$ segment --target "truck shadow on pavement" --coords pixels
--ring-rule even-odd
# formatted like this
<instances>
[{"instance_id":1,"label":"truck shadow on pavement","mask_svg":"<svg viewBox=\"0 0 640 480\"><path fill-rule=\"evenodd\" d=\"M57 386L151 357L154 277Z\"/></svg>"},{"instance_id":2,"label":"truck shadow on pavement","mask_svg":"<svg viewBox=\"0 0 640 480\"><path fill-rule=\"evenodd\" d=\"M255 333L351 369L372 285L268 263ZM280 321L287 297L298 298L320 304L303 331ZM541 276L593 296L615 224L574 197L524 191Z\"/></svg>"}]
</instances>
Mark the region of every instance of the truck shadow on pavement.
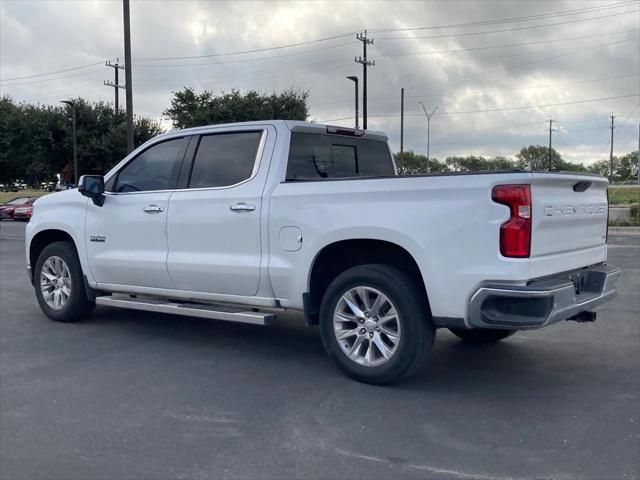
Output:
<instances>
[{"instance_id":1,"label":"truck shadow on pavement","mask_svg":"<svg viewBox=\"0 0 640 480\"><path fill-rule=\"evenodd\" d=\"M124 343L131 348L149 348L153 355L180 355L185 364L206 362L232 364L238 362L239 368L252 365L269 375L274 371L280 379L294 378L305 383L329 382L334 383L347 383L365 388L381 388L353 382L341 374L324 352L318 329L305 327L301 316L288 314L276 324L268 327L161 314L98 307L90 319L80 325L93 329L99 327L101 337ZM461 393L488 392L506 394L510 391L526 393L529 388L537 388L537 394L563 387L573 382L578 386L587 381L589 375L582 372L593 371L594 366L559 343L550 345L535 338L519 338L518 334L498 344L479 346L470 345L460 341L444 329L440 329L433 350L423 369L410 379L391 388L403 390ZM529 337L536 333L526 332Z\"/></svg>"}]
</instances>

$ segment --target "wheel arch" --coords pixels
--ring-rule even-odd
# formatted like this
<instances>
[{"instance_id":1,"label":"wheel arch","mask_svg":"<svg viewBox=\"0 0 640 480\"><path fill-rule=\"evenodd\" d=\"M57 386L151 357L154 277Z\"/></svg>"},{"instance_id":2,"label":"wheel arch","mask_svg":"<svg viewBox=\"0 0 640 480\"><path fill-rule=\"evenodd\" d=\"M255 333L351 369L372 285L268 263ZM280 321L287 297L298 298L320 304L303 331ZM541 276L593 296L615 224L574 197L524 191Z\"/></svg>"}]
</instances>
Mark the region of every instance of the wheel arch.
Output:
<instances>
[{"instance_id":1,"label":"wheel arch","mask_svg":"<svg viewBox=\"0 0 640 480\"><path fill-rule=\"evenodd\" d=\"M47 230L42 230L35 234L31 240L29 246L29 263L31 267L30 274L32 282L33 280L33 271L38 258L44 248L52 243L60 241L68 241L72 242L77 253L79 256L77 245L73 237L66 231L58 229L45 229Z\"/></svg>"},{"instance_id":2,"label":"wheel arch","mask_svg":"<svg viewBox=\"0 0 640 480\"><path fill-rule=\"evenodd\" d=\"M318 323L318 318L320 303L325 292L332 280L338 275L346 270L355 266L374 263L392 265L399 268L415 280L423 294L429 310L429 303L426 285L421 271L417 262L412 254L405 247L390 241L371 238L355 238L335 241L324 246L315 256L309 270L307 285L307 291L303 296L305 318L307 325L314 325Z\"/></svg>"}]
</instances>

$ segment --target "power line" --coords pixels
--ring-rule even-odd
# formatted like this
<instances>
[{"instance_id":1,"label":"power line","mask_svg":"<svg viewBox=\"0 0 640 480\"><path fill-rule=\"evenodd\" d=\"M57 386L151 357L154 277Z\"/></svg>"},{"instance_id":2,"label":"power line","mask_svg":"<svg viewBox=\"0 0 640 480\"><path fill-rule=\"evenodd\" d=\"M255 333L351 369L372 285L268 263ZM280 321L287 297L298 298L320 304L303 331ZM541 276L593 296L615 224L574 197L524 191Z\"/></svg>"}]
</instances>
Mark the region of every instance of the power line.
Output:
<instances>
[{"instance_id":1,"label":"power line","mask_svg":"<svg viewBox=\"0 0 640 480\"><path fill-rule=\"evenodd\" d=\"M597 82L625 78L636 77L640 76L640 73L636 73L632 74L628 74L594 79L543 85L534 85L526 87L522 87L505 89L465 92L459 92L452 90L443 92L436 94L414 95L407 95L408 98L423 98L434 97L439 98L444 97L449 94L462 95L481 95L489 93L497 93L523 90L547 88ZM351 99L315 104L315 106L321 106L345 103L351 101ZM372 99L395 99L398 97L392 96L376 96L368 98ZM573 123L571 121L563 123Z\"/></svg>"},{"instance_id":2,"label":"power line","mask_svg":"<svg viewBox=\"0 0 640 480\"><path fill-rule=\"evenodd\" d=\"M522 138L541 137L543 133L539 132L521 133L503 133L497 136L496 135L481 137L476 137L466 140L450 142L437 142L438 147L449 145L465 145L488 140L502 141L505 138ZM556 132L568 148L570 148L569 146L561 135L561 131L557 130ZM586 129L577 129L569 133L587 130L592 130L592 128ZM630 138L626 141L627 143L632 140L635 133L635 129ZM598 128L598 129L602 130L610 128L606 125ZM526 125L534 125L533 123L529 123ZM520 125L524 127L524 124ZM494 141L489 143L495 143Z\"/></svg>"},{"instance_id":3,"label":"power line","mask_svg":"<svg viewBox=\"0 0 640 480\"><path fill-rule=\"evenodd\" d=\"M251 76L240 80L234 80L237 76L235 74L224 76L218 76L215 80L216 84L228 79L232 80L234 85L245 82L252 82L256 80L279 78L285 78L310 74L318 72L319 70L326 71L338 69L353 64L350 62L345 62L322 68L317 68L301 71L290 71L285 73L281 73L266 75ZM152 81L140 82L136 81L134 85L184 85L184 83L189 81L189 79L178 79L173 81L163 82L156 82ZM320 64L326 65L328 63L332 64L334 62L317 62L310 64L299 65L301 66Z\"/></svg>"},{"instance_id":4,"label":"power line","mask_svg":"<svg viewBox=\"0 0 640 480\"><path fill-rule=\"evenodd\" d=\"M263 48L223 53L190 56L158 57L143 57L135 58L136 61L179 60L220 57L263 52L277 50L311 44L352 36L356 31L302 42ZM76 66L54 71L17 77L1 78L0 82L28 79L35 78L73 71L94 66L103 65L102 61L93 63ZM416 29L437 29L476 25L503 23L521 21L528 17L517 17L510 19L502 19L490 21L472 22L466 24L420 27ZM632 13L638 10L632 10L604 16L592 17L585 19L578 19L568 22L558 22L551 24L519 27L515 30L546 27L591 20ZM398 37L398 39L429 38L441 38L455 36L477 35L481 34L496 33L507 31L514 31L512 28L507 30L496 30L481 32L470 32L458 34L423 37L419 36L409 37ZM573 10L576 12L580 10L584 13L591 11L622 7L636 2L623 2L613 5ZM538 17L545 16L549 17L566 15L573 11L566 11L549 14L544 14L530 17ZM375 31L399 31L403 29L378 29ZM390 37L380 37L386 39L393 39ZM337 46L331 46L326 48L337 48Z\"/></svg>"},{"instance_id":5,"label":"power line","mask_svg":"<svg viewBox=\"0 0 640 480\"><path fill-rule=\"evenodd\" d=\"M561 58L575 53L579 53L587 51L591 52L594 50L605 47L628 42L636 39L628 39L626 40L616 41L589 47L572 50L561 54L525 62L521 63L506 65L498 69L493 69L475 74L467 75L455 78L452 80L446 80L419 85L407 88L408 89L414 89L444 83L456 82L462 80L487 75L492 73L501 72L505 68L511 69L546 61Z\"/></svg>"},{"instance_id":6,"label":"power line","mask_svg":"<svg viewBox=\"0 0 640 480\"><path fill-rule=\"evenodd\" d=\"M480 21L440 26L415 27L407 28L377 29L370 29L370 31L378 33L384 32L401 31L432 30L434 29L455 28L504 23L511 23L536 19L551 17L557 17L587 13L594 11L604 10L624 7L636 3L635 1L627 1L606 5L554 12L525 16Z\"/></svg>"},{"instance_id":7,"label":"power line","mask_svg":"<svg viewBox=\"0 0 640 480\"><path fill-rule=\"evenodd\" d=\"M11 87L11 86L31 84L53 81L65 79L75 77L95 74L98 73L102 73L102 69L98 70L95 70L67 75L57 77L40 79L37 80L19 81L3 85L0 85L1 88ZM103 65L102 61L99 65Z\"/></svg>"},{"instance_id":8,"label":"power line","mask_svg":"<svg viewBox=\"0 0 640 480\"><path fill-rule=\"evenodd\" d=\"M436 115L455 115L466 114L489 113L505 111L523 110L539 108L543 108L576 104L620 99L633 97L639 95L640 93L635 93L631 94L609 97L605 97L565 102L515 107L497 108L493 109L475 110L463 111L441 112ZM379 114L375 115L370 115L370 117L380 118L397 117L399 114ZM344 117L325 120L322 122L336 121L348 119L352 117ZM413 114L404 114L407 116L423 116L419 113L415 113Z\"/></svg>"},{"instance_id":9,"label":"power line","mask_svg":"<svg viewBox=\"0 0 640 480\"><path fill-rule=\"evenodd\" d=\"M510 48L534 45L554 43L563 42L573 40L579 40L606 36L621 35L631 33L638 33L640 30L636 29L631 29L618 32L612 32L580 36L559 38L557 39L508 44L494 45L485 46L434 51L422 52L417 52L394 54L379 54L378 57L403 57L440 54L449 53L455 53L472 51L487 50L499 48Z\"/></svg>"},{"instance_id":10,"label":"power line","mask_svg":"<svg viewBox=\"0 0 640 480\"><path fill-rule=\"evenodd\" d=\"M25 82L19 81L3 85L0 85L0 87L5 88L15 86L32 84L55 81L82 76L90 75L100 72L97 70L85 72L49 78L43 78L35 80L23 81ZM205 63L189 64L181 65L177 64L149 65L134 64L136 68L145 67L167 67L198 66L228 64L235 64L256 61L268 61L273 59L273 57L268 58L239 60L226 62L214 62L210 64ZM300 53L289 54L278 56L278 58L301 55L302 54L306 54L306 52L298 52ZM335 63L331 61L324 61L322 62L315 62L303 64L304 65L309 65ZM577 50L571 49L565 49L564 52L572 53ZM350 42L345 45L350 45L357 42ZM499 58L500 56L494 56L489 57L492 58ZM619 42L625 42L630 40L624 40ZM603 45L600 45L593 48L598 48ZM533 60L533 64L539 60ZM543 52L538 52L537 54L545 53ZM514 55L505 55L509 57ZM409 87L413 89L418 87ZM371 66L374 62L370 63Z\"/></svg>"},{"instance_id":11,"label":"power line","mask_svg":"<svg viewBox=\"0 0 640 480\"><path fill-rule=\"evenodd\" d=\"M397 37L378 37L382 40L404 40L423 39L446 38L473 36L488 34L500 33L535 29L584 22L623 15L630 13L635 13L639 10L628 10L628 11L605 15L598 16L582 19L577 19L561 22L557 22L545 24L529 26L515 27L506 29L494 30L489 30L478 32L469 32L448 34L444 34L424 36L415 36L409 37L405 36Z\"/></svg>"},{"instance_id":12,"label":"power line","mask_svg":"<svg viewBox=\"0 0 640 480\"><path fill-rule=\"evenodd\" d=\"M133 59L139 61L173 60L207 58L238 55L244 54L257 53L268 51L278 50L288 48L317 43L351 36L358 32L348 32L350 33L341 34L308 41L300 42L277 46L240 51L221 53L190 56L160 57L140 57Z\"/></svg>"},{"instance_id":13,"label":"power line","mask_svg":"<svg viewBox=\"0 0 640 480\"><path fill-rule=\"evenodd\" d=\"M286 54L276 55L266 57L236 60L232 60L220 62L208 62L172 64L144 64L134 63L133 65L139 68L168 67L188 67L199 66L220 65L244 63L260 61L269 61L275 59L282 58L305 55L312 53L338 48L355 44L358 42L357 40L325 47Z\"/></svg>"},{"instance_id":14,"label":"power line","mask_svg":"<svg viewBox=\"0 0 640 480\"><path fill-rule=\"evenodd\" d=\"M53 98L57 99L61 97L65 98L76 97L88 93L97 92L103 90L103 86L102 85L98 86L94 86L89 88L78 90L69 90L69 88L53 92L47 92L47 94L32 96L20 99L19 101L24 103L29 102L36 101L36 103L43 99Z\"/></svg>"},{"instance_id":15,"label":"power line","mask_svg":"<svg viewBox=\"0 0 640 480\"><path fill-rule=\"evenodd\" d=\"M349 33L340 34L307 41L293 43L284 45L239 51L231 52L190 56L158 57L139 57L133 59L139 61L172 60L207 58L238 55L263 52L283 49L328 41L348 37L358 33L359 32L347 32ZM565 11L556 13L536 15L530 17L538 17L542 16L549 17L560 16L572 14L568 12L587 13L593 11L617 8L635 3L636 2L620 2L620 3L607 6L590 7L571 11ZM513 19L504 19L488 21L474 22L463 24L425 27L420 27L417 29L436 29L488 24L497 23L507 23L511 21L522 21L528 17L517 17ZM395 31L398 29L378 29L375 31ZM592 17L596 19L601 17Z\"/></svg>"},{"instance_id":16,"label":"power line","mask_svg":"<svg viewBox=\"0 0 640 480\"><path fill-rule=\"evenodd\" d=\"M30 75L18 77L6 78L0 79L0 82L4 82L8 81L26 79L39 77L51 75L59 73L63 73L77 70L94 66L100 65L104 62L94 62L96 63L87 64L60 70L44 73Z\"/></svg>"}]
</instances>

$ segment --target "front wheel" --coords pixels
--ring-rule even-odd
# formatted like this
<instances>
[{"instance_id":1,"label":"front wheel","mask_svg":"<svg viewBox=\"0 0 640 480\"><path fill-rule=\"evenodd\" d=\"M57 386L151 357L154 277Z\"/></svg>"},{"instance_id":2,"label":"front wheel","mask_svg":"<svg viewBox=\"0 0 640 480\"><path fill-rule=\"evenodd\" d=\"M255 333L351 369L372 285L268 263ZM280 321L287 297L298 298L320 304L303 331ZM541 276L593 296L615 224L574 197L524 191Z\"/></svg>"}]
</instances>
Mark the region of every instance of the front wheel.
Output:
<instances>
[{"instance_id":1,"label":"front wheel","mask_svg":"<svg viewBox=\"0 0 640 480\"><path fill-rule=\"evenodd\" d=\"M36 297L43 313L53 320L63 322L71 322L80 320L89 315L95 306L94 302L89 301L86 294L81 266L73 242L61 241L46 246L40 254L36 263L34 273L34 282Z\"/></svg>"},{"instance_id":2,"label":"front wheel","mask_svg":"<svg viewBox=\"0 0 640 480\"><path fill-rule=\"evenodd\" d=\"M449 330L455 335L466 342L476 344L483 344L494 343L504 339L516 333L516 330L494 329L462 329L450 328Z\"/></svg>"},{"instance_id":3,"label":"front wheel","mask_svg":"<svg viewBox=\"0 0 640 480\"><path fill-rule=\"evenodd\" d=\"M327 352L348 376L362 382L381 385L395 383L415 373L431 350L435 336L435 328L429 316L426 298L413 279L401 270L390 265L372 264L350 268L338 276L329 286L322 300L320 311L320 324L323 342Z\"/></svg>"}]
</instances>

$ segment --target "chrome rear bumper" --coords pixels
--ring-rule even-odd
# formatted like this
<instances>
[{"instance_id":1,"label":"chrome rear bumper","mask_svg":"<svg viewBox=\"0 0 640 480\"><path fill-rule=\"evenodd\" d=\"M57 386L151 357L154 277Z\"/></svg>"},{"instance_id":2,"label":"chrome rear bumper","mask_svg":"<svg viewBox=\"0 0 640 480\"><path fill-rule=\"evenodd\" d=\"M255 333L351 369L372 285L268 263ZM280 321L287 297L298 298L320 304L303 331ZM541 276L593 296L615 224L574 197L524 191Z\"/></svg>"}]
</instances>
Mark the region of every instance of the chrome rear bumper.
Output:
<instances>
[{"instance_id":1,"label":"chrome rear bumper","mask_svg":"<svg viewBox=\"0 0 640 480\"><path fill-rule=\"evenodd\" d=\"M471 328L533 329L542 327L559 321L568 319L608 301L616 295L616 283L622 269L607 265L601 265L586 269L536 281L524 286L486 285L478 289L470 299L468 320Z\"/></svg>"}]
</instances>

